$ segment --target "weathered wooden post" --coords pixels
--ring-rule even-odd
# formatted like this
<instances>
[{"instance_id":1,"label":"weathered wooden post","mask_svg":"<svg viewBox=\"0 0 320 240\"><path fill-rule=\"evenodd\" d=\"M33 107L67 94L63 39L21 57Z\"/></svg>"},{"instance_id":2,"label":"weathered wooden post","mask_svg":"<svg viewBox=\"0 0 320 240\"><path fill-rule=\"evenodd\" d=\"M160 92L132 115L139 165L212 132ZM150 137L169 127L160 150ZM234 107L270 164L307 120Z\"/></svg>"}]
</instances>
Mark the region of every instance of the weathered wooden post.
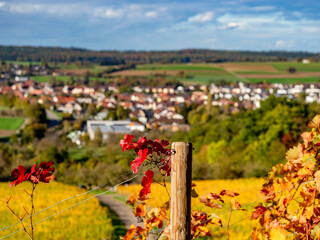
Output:
<instances>
[{"instance_id":1,"label":"weathered wooden post","mask_svg":"<svg viewBox=\"0 0 320 240\"><path fill-rule=\"evenodd\" d=\"M192 144L189 142L174 142L172 145L173 155L171 158L171 163L172 167L171 172L171 240L191 240L191 195L192 173Z\"/></svg>"}]
</instances>

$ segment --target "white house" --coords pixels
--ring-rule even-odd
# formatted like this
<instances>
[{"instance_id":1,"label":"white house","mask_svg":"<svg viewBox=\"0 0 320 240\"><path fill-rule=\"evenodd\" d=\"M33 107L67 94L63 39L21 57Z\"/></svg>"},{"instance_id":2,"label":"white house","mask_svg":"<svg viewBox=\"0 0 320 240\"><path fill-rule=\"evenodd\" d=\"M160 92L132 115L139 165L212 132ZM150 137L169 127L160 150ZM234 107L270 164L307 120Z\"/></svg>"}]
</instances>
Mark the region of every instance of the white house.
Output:
<instances>
[{"instance_id":1,"label":"white house","mask_svg":"<svg viewBox=\"0 0 320 240\"><path fill-rule=\"evenodd\" d=\"M137 131L141 132L145 132L145 128L142 124L128 120L123 120L107 121L89 120L91 121L87 121L87 129L90 139L93 140L94 138L96 129L99 128L103 136L103 139L106 140L108 139L108 134L112 133L119 134L126 134Z\"/></svg>"}]
</instances>

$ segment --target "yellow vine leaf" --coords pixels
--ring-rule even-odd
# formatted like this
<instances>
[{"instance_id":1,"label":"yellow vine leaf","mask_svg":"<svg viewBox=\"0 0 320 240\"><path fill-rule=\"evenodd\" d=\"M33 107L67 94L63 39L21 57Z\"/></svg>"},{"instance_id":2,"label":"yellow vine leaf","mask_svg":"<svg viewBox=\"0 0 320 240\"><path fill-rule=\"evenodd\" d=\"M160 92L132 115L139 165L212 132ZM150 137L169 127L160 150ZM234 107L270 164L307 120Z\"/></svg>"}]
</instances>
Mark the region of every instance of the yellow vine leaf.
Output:
<instances>
[{"instance_id":1,"label":"yellow vine leaf","mask_svg":"<svg viewBox=\"0 0 320 240\"><path fill-rule=\"evenodd\" d=\"M309 206L311 207L306 207L304 213L304 214L306 218L306 219L310 219L312 217L314 213L314 206Z\"/></svg>"},{"instance_id":2,"label":"yellow vine leaf","mask_svg":"<svg viewBox=\"0 0 320 240\"><path fill-rule=\"evenodd\" d=\"M312 128L319 128L320 126L320 115L316 115L311 122L308 123L308 126Z\"/></svg>"},{"instance_id":3,"label":"yellow vine leaf","mask_svg":"<svg viewBox=\"0 0 320 240\"><path fill-rule=\"evenodd\" d=\"M318 171L314 174L315 178L315 181L317 190L320 191L320 171Z\"/></svg>"},{"instance_id":4,"label":"yellow vine leaf","mask_svg":"<svg viewBox=\"0 0 320 240\"><path fill-rule=\"evenodd\" d=\"M299 145L300 146L296 146L288 150L286 154L286 159L291 162L294 163L301 163L301 162L303 155L301 146Z\"/></svg>"},{"instance_id":5,"label":"yellow vine leaf","mask_svg":"<svg viewBox=\"0 0 320 240\"><path fill-rule=\"evenodd\" d=\"M274 228L270 230L270 240L286 240L287 238L286 232L282 229L284 228L279 227L278 228Z\"/></svg>"}]
</instances>

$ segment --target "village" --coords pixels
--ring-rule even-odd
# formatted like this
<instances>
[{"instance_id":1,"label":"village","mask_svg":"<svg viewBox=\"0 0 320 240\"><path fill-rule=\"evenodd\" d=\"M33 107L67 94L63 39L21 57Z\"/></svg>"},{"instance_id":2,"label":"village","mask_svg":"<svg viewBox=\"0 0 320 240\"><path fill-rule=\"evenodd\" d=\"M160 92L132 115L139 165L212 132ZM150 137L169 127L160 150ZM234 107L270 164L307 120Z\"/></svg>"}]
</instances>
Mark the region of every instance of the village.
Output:
<instances>
[{"instance_id":1,"label":"village","mask_svg":"<svg viewBox=\"0 0 320 240\"><path fill-rule=\"evenodd\" d=\"M185 84L181 82L164 86L153 86L137 85L132 87L130 92L120 91L121 85L112 83L106 83L96 86L88 86L80 82L71 85L67 83L57 85L49 82L36 82L32 76L28 76L24 66L12 64L10 69L1 73L1 81L0 94L12 93L19 98L45 105L50 115L57 120L61 120L61 116L70 116L74 119L80 118L87 120L86 127L80 131L69 134L70 139L79 145L81 144L80 137L86 131L92 140L98 127L106 141L110 133L144 132L148 129L157 129L161 131L189 131L190 127L185 116L178 111L180 107L193 105L198 106L211 104L235 114L242 109L255 109L260 107L260 103L271 95L280 97L285 96L289 99L301 99L307 103L320 102L320 83L306 84L284 84L276 83L272 84L262 83L257 84L240 82L199 84ZM61 75L61 72L57 72L40 65L32 65L29 69L34 76L54 76Z\"/></svg>"}]
</instances>

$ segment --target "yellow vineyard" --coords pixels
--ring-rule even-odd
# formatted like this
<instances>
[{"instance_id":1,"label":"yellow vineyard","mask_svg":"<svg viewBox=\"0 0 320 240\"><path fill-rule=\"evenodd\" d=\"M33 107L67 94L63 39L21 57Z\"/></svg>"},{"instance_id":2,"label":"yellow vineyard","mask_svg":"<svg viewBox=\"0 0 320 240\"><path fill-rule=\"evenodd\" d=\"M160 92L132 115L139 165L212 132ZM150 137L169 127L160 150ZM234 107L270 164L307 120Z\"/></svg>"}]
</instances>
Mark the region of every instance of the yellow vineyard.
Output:
<instances>
[{"instance_id":1,"label":"yellow vineyard","mask_svg":"<svg viewBox=\"0 0 320 240\"><path fill-rule=\"evenodd\" d=\"M256 223L256 222L250 220L252 209L259 203L255 201L262 197L260 190L263 183L263 179L237 179L233 180L219 180L197 181L192 181L197 185L195 189L199 196L204 195L210 192L214 193L218 193L222 190L228 190L236 192L240 194L237 199L247 211L236 211L232 213L230 225L231 239L246 239L250 238L251 230ZM192 209L202 210L208 213L214 213L220 217L224 226L223 228L211 227L211 231L213 236L212 239L226 239L226 227L229 215L229 208L226 206L222 209L214 209L207 207L202 204L196 198L192 198ZM168 200L168 196L164 188L158 184L153 183L151 189L151 198L147 202L151 207L160 206ZM127 195L131 193L138 193L141 188L141 185L131 185L127 186L122 186L117 189L122 194ZM169 191L170 193L170 184L168 184Z\"/></svg>"},{"instance_id":2,"label":"yellow vineyard","mask_svg":"<svg viewBox=\"0 0 320 240\"><path fill-rule=\"evenodd\" d=\"M113 228L111 224L111 220L107 218L107 212L106 208L101 207L97 199L92 199L84 203L63 213L53 217L35 226L35 239L61 240L59 239L112 239ZM54 204L66 198L82 193L84 191L74 187L55 182L51 182L48 184L39 184L35 192L35 208L36 212ZM30 192L31 183L26 182L10 189L9 183L0 183L0 200L4 201L12 195L10 202L12 209L17 212L19 216L23 216L24 212L22 206L26 207L29 211L30 207L27 194L23 190L23 188ZM47 217L74 205L85 199L92 197L87 194L77 198L66 201L46 211L40 213L34 217L34 223L38 222ZM4 203L0 202L0 229L17 222L17 219L9 212ZM5 236L21 229L21 225L19 224L6 230L0 231L0 239ZM24 232L22 231L4 239L28 239ZM29 220L25 221L26 226L29 226Z\"/></svg>"}]
</instances>

